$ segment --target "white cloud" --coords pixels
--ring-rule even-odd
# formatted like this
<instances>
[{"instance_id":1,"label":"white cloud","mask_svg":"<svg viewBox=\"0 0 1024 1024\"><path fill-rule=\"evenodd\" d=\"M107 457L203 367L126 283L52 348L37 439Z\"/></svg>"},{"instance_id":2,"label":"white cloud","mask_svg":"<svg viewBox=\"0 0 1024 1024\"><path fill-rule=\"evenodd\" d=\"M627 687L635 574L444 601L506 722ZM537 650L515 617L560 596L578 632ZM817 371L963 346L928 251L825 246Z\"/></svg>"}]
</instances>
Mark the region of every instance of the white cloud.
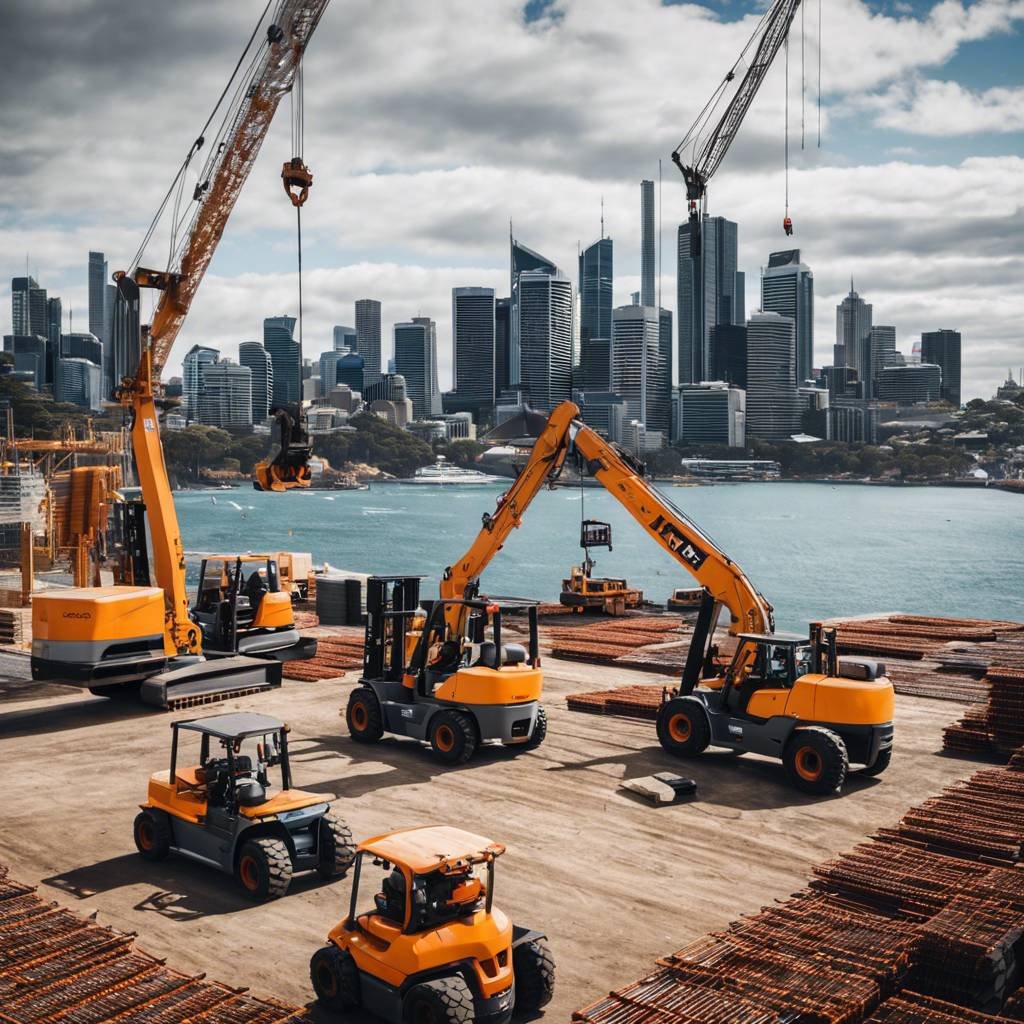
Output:
<instances>
[{"instance_id":1,"label":"white cloud","mask_svg":"<svg viewBox=\"0 0 1024 1024\"><path fill-rule=\"evenodd\" d=\"M954 81L915 78L892 85L883 93L866 98L855 105L875 113L874 122L880 127L915 135L958 136L988 133L1008 134L1024 131L1024 87L995 87L980 91L971 90Z\"/></svg>"}]
</instances>

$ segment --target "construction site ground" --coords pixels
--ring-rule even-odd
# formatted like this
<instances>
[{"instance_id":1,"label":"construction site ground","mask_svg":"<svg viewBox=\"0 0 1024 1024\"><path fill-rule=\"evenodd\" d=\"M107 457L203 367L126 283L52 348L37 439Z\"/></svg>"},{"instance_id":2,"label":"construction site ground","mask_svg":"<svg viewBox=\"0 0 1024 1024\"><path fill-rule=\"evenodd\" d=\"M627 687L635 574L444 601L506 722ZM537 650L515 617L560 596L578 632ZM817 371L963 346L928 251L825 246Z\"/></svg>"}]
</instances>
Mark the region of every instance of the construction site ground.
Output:
<instances>
[{"instance_id":1,"label":"construction site ground","mask_svg":"<svg viewBox=\"0 0 1024 1024\"><path fill-rule=\"evenodd\" d=\"M246 901L233 879L177 857L155 865L141 861L134 849L131 826L150 774L168 764L171 719L241 709L278 715L292 726L293 767L298 787L338 795L336 806L359 838L408 825L453 823L507 843L509 852L499 864L495 901L519 922L548 932L558 964L557 993L546 1017L566 1022L574 1010L647 972L656 957L802 887L813 865L849 848L955 779L970 775L978 763L941 753L943 728L964 709L949 701L897 696L896 751L891 768L880 779L851 778L842 797L819 799L801 795L788 785L779 762L712 751L694 761L673 761L658 746L652 723L569 712L566 694L657 680L648 672L546 658L545 682L550 728L543 747L517 757L502 749L487 749L467 766L445 769L413 741L388 739L369 749L350 742L339 713L356 678L295 682L269 693L231 700L197 712L169 714L105 700L59 686L26 683L27 658L0 654L0 860L18 880L40 886L38 894L124 931L138 932L137 946L174 966L302 1006L312 999L307 960L348 907L349 884L299 877L285 899L259 906ZM621 780L669 770L690 776L699 783L696 798L658 809L617 789Z\"/></svg>"}]
</instances>

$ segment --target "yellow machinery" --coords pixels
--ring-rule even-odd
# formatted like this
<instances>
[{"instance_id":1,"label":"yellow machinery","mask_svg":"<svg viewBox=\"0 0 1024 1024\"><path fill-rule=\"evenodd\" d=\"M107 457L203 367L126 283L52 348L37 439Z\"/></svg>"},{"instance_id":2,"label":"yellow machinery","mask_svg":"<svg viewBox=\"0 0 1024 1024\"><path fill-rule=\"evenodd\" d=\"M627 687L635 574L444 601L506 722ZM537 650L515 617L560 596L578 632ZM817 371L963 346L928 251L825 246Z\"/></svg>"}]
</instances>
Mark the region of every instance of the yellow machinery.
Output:
<instances>
[{"instance_id":1,"label":"yellow machinery","mask_svg":"<svg viewBox=\"0 0 1024 1024\"><path fill-rule=\"evenodd\" d=\"M568 578L563 579L559 603L581 613L591 610L614 616L624 615L627 610L638 607L643 601L643 591L628 586L628 581L620 578L597 577L593 575L594 561L590 556L590 549L596 547L607 547L611 552L611 524L594 520L584 520L581 524L580 546L585 551L582 565L572 567Z\"/></svg>"},{"instance_id":2,"label":"yellow machinery","mask_svg":"<svg viewBox=\"0 0 1024 1024\"><path fill-rule=\"evenodd\" d=\"M771 607L736 564L682 512L644 480L642 464L581 422L577 405L564 401L552 412L519 476L498 503L465 556L444 571L440 589L449 642L466 645L469 602L479 598L480 574L498 552L540 489L558 476L569 454L620 502L653 541L695 577L704 594L680 688L661 707L656 728L664 749L678 756L694 756L713 744L740 752L752 751L782 759L793 783L806 791L826 794L842 787L850 762L863 765L864 772L876 775L887 767L892 753L894 691L881 666L863 659L839 659L827 636L795 637L775 633ZM722 608L729 614L728 630L737 640L737 650L727 671L716 670L712 641Z\"/></svg>"},{"instance_id":3,"label":"yellow machinery","mask_svg":"<svg viewBox=\"0 0 1024 1024\"><path fill-rule=\"evenodd\" d=\"M160 439L157 407L159 376L262 143L281 98L291 89L303 52L329 0L282 0L263 41L253 36L239 66L249 79L237 84L237 105L227 111L223 139L210 154L192 198L197 207L171 268L160 272L138 266L132 275L117 274L119 328L138 357L136 370L121 380L116 396L130 416L133 451L150 534L156 590L146 585L78 589L34 595L32 677L77 683L109 696L125 683L144 680L142 699L164 705L172 693L191 696L217 690L276 685L280 679L280 664L241 656L204 661L202 630L192 616L186 584L184 549ZM140 287L159 290L159 297L149 328L140 325ZM200 135L180 169L171 190L182 187L187 167L206 142ZM295 623L288 622L277 629L290 636Z\"/></svg>"},{"instance_id":4,"label":"yellow machinery","mask_svg":"<svg viewBox=\"0 0 1024 1024\"><path fill-rule=\"evenodd\" d=\"M514 924L493 902L495 862L505 849L503 845L454 827L434 826L402 830L370 839L357 846L349 915L328 934L328 944L312 955L310 977L321 1006L345 1014L361 1009L395 1024L508 1024L515 1011L530 1018L551 1000L554 992L555 965L544 934ZM370 907L359 906L359 885L366 861L385 872Z\"/></svg>"}]
</instances>

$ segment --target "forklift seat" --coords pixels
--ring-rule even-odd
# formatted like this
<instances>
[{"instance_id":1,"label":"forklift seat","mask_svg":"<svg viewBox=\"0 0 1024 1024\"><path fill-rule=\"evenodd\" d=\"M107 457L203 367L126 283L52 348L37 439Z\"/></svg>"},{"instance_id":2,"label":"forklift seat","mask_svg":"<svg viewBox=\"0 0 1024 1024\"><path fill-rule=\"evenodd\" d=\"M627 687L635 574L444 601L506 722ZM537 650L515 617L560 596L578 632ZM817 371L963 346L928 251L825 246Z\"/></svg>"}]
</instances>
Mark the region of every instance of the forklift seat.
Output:
<instances>
[{"instance_id":1,"label":"forklift seat","mask_svg":"<svg viewBox=\"0 0 1024 1024\"><path fill-rule=\"evenodd\" d=\"M521 644L512 644L502 645L501 652L501 664L505 665L526 663L527 659L527 651ZM481 644L478 658L475 664L487 668L498 668L497 650L494 643L489 641Z\"/></svg>"}]
</instances>

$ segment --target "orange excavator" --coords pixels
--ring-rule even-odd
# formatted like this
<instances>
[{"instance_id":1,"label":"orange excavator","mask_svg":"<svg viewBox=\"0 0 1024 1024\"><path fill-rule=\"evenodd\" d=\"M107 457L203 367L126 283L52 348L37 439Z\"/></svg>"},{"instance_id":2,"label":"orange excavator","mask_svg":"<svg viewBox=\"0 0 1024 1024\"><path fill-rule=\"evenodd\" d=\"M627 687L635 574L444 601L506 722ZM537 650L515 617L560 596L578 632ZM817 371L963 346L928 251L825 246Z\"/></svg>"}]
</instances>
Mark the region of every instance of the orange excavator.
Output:
<instances>
[{"instance_id":1,"label":"orange excavator","mask_svg":"<svg viewBox=\"0 0 1024 1024\"><path fill-rule=\"evenodd\" d=\"M137 254L134 273L116 273L115 351L120 347L129 365L114 394L130 418L133 450L152 546L155 587L136 575L128 585L61 590L33 597L33 678L61 680L87 686L96 693L111 694L127 683L141 683L143 700L165 705L175 694L193 696L218 690L269 686L280 680L280 660L311 656L316 648L298 638L287 595L276 593L272 568L269 590L257 607L247 605L246 627L259 641L260 658L218 649L216 658L204 658L203 631L189 600L181 533L165 464L158 423L161 373L282 97L293 88L304 51L329 0L279 0L263 37L258 23L229 82L179 170ZM165 270L151 270L137 264L169 202L172 209L170 257ZM180 213L187 168L206 144L206 133L230 96L193 195L194 213ZM299 487L309 479L290 439L265 473ZM282 177L289 196L297 182L299 198L312 180L300 157L287 162ZM142 324L139 293L142 288L156 289L160 295L148 327ZM225 610L237 622L242 580L235 579L231 592L236 606Z\"/></svg>"},{"instance_id":2,"label":"orange excavator","mask_svg":"<svg viewBox=\"0 0 1024 1024\"><path fill-rule=\"evenodd\" d=\"M659 709L656 732L663 747L674 756L695 756L711 745L780 758L795 786L820 795L841 788L851 762L863 765L865 773L878 774L888 766L892 748L894 692L883 667L869 660L836 658L834 641L818 633L812 638L775 633L772 607L738 566L713 540L645 479L642 463L583 423L577 405L566 400L553 410L519 476L503 495L467 552L443 572L439 600L426 621L413 602L400 603L367 623L367 666L373 665L370 642L407 655L405 674L382 678L368 671L350 698L348 721L353 738L366 740L364 721L372 722L375 739L386 731L428 740L445 760L445 743L439 727L458 725L452 732L462 751L464 734L471 750L483 738L537 746L534 730L545 725L539 703L542 683L532 625L529 657L505 658L499 639L489 645L478 643L479 609L492 606L480 592L480 577L544 486L556 480L570 455L617 499L656 544L695 578L705 593L680 685ZM721 610L729 613L728 631L735 640L736 652L724 672L717 664L713 643ZM517 722L524 726L518 736L509 732ZM388 644L388 628L397 642Z\"/></svg>"}]
</instances>

